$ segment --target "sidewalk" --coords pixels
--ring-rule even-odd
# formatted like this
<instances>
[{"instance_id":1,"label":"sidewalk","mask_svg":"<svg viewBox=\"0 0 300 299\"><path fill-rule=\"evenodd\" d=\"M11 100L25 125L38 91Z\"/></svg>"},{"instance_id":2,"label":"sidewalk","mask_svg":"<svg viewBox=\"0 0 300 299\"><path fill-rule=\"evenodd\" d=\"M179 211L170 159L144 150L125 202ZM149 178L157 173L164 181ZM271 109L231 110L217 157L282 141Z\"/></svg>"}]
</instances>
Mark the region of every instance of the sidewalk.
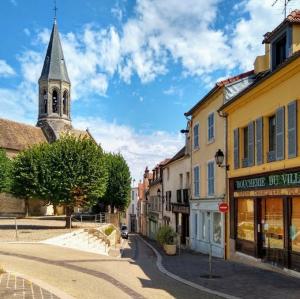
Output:
<instances>
[{"instance_id":1,"label":"sidewalk","mask_svg":"<svg viewBox=\"0 0 300 299\"><path fill-rule=\"evenodd\" d=\"M254 267L231 261L227 261L217 258L213 258L213 275L219 277L214 279L202 278L209 273L208 271L208 256L203 254L198 253L187 250L182 250L180 255L172 256L167 256L156 242L145 238L145 240L158 250L162 257L162 264L168 271L180 277L207 288L233 296L248 299L300 299L300 279L287 276L283 274Z\"/></svg>"},{"instance_id":2,"label":"sidewalk","mask_svg":"<svg viewBox=\"0 0 300 299\"><path fill-rule=\"evenodd\" d=\"M4 273L0 275L0 298L11 299L25 298L28 299L59 299L62 298L57 296L36 284L28 280L10 273Z\"/></svg>"}]
</instances>

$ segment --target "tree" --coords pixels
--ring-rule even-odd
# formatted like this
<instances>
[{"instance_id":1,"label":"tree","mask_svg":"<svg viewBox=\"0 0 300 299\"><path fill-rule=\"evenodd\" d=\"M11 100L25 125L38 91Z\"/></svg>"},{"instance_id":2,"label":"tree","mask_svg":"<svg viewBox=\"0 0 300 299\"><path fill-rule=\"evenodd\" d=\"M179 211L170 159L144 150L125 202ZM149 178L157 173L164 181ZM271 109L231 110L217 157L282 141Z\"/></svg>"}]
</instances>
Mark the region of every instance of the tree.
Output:
<instances>
[{"instance_id":1,"label":"tree","mask_svg":"<svg viewBox=\"0 0 300 299\"><path fill-rule=\"evenodd\" d=\"M104 154L102 148L89 138L85 137L81 137L77 138L72 135L65 135L55 142L51 144L46 144L38 145L24 152L17 158L14 169L15 181L15 185L18 191L17 194L33 198L37 198L45 200L55 206L63 204L66 208L66 226L70 227L70 217L74 210L74 206L88 207L94 205L105 193L107 181L107 172Z\"/></svg>"},{"instance_id":2,"label":"tree","mask_svg":"<svg viewBox=\"0 0 300 299\"><path fill-rule=\"evenodd\" d=\"M108 153L106 156L106 161L108 172L108 181L107 188L105 194L103 198L104 203L111 206L112 213L115 207L121 210L125 210L130 202L131 178L129 168L124 158L119 154Z\"/></svg>"},{"instance_id":3,"label":"tree","mask_svg":"<svg viewBox=\"0 0 300 299\"><path fill-rule=\"evenodd\" d=\"M25 205L26 215L28 215L29 203L28 205L29 200L34 198L39 199L44 199L46 203L50 203L49 198L45 198L50 195L47 186L49 179L50 171L47 164L47 160L49 149L49 144L43 143L32 147L19 153L13 161L12 178L13 176L11 192L17 197L25 199Z\"/></svg>"},{"instance_id":4,"label":"tree","mask_svg":"<svg viewBox=\"0 0 300 299\"><path fill-rule=\"evenodd\" d=\"M0 193L3 192L8 192L10 188L11 182L11 161L8 159L4 150L0 149Z\"/></svg>"}]
</instances>

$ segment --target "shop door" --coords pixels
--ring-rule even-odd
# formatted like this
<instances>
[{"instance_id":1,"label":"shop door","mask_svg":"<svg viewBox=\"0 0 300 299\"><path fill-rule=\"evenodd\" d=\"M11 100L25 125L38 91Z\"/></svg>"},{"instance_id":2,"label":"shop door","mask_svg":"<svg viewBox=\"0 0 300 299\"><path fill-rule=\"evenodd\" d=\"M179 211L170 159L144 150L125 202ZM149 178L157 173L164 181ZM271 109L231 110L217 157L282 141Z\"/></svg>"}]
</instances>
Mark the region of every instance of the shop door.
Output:
<instances>
[{"instance_id":1,"label":"shop door","mask_svg":"<svg viewBox=\"0 0 300 299\"><path fill-rule=\"evenodd\" d=\"M257 199L257 244L258 256L265 261L270 262L274 265L283 265L284 261L284 237L283 198L266 198L264 199Z\"/></svg>"}]
</instances>

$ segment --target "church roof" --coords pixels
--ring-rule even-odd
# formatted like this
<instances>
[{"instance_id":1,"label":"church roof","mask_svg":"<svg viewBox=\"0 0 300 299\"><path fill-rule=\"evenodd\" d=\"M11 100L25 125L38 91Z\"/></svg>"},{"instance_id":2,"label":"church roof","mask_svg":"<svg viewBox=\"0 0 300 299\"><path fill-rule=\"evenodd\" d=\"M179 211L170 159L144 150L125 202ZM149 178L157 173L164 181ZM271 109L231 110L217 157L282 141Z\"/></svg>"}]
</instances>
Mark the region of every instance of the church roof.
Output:
<instances>
[{"instance_id":1,"label":"church roof","mask_svg":"<svg viewBox=\"0 0 300 299\"><path fill-rule=\"evenodd\" d=\"M62 48L59 36L58 28L56 20L53 25L52 31L47 51L41 75L39 80L59 80L64 81L70 83Z\"/></svg>"},{"instance_id":2,"label":"church roof","mask_svg":"<svg viewBox=\"0 0 300 299\"><path fill-rule=\"evenodd\" d=\"M41 128L30 125L25 124L16 122L10 120L2 119L0 117L0 148L9 149L20 151L25 149L33 145L38 143L47 142L47 140Z\"/></svg>"}]
</instances>

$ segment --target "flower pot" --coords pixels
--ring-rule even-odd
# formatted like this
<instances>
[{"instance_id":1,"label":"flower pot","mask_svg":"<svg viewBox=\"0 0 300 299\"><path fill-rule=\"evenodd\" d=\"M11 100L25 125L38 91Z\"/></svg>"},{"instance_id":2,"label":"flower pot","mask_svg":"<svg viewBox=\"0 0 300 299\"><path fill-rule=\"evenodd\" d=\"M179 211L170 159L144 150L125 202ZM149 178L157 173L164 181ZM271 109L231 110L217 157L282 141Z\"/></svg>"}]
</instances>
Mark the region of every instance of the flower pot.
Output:
<instances>
[{"instance_id":1,"label":"flower pot","mask_svg":"<svg viewBox=\"0 0 300 299\"><path fill-rule=\"evenodd\" d=\"M166 244L163 245L164 250L167 255L176 255L176 245Z\"/></svg>"}]
</instances>

